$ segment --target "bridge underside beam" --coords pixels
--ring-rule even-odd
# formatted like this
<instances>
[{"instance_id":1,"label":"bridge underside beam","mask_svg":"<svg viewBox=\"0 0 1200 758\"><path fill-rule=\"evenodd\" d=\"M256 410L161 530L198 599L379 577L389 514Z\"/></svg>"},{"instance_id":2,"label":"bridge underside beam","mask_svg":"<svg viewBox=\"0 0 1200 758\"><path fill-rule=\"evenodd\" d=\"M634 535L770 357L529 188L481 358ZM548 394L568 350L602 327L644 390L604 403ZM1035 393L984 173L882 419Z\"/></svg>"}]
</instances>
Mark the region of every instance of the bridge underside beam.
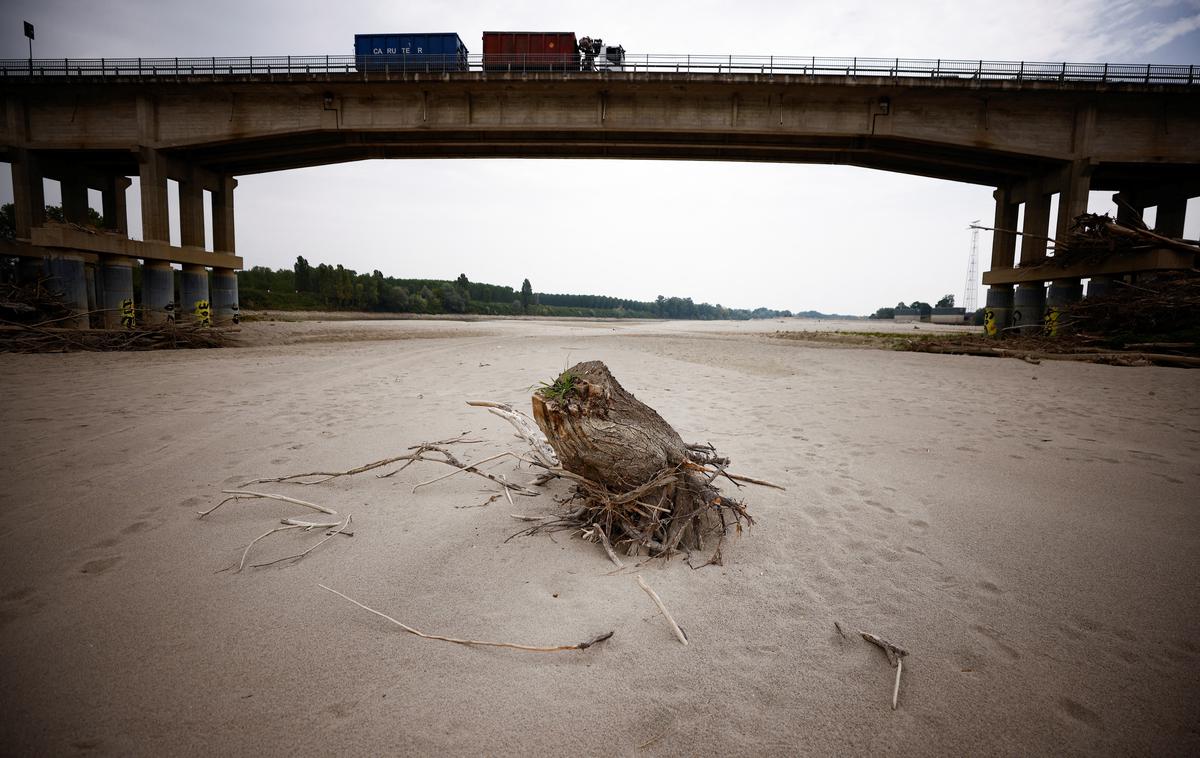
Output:
<instances>
[{"instance_id":1,"label":"bridge underside beam","mask_svg":"<svg viewBox=\"0 0 1200 758\"><path fill-rule=\"evenodd\" d=\"M1053 161L882 137L787 137L755 133L679 135L665 132L600 130L512 131L434 131L412 130L394 132L320 131L177 150L171 154L221 174L241 175L366 159L414 158L618 158L672 160L712 160L853 165L956 181L995 185L1054 169Z\"/></svg>"}]
</instances>

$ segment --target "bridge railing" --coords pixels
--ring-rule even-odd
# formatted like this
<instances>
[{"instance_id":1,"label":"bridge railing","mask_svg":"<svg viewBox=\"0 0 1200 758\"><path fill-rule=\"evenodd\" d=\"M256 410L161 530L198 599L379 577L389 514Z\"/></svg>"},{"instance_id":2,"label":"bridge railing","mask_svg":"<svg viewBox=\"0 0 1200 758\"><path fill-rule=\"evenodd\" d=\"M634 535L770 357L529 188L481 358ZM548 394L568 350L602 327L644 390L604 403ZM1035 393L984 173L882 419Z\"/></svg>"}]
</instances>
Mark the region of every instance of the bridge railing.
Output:
<instances>
[{"instance_id":1,"label":"bridge railing","mask_svg":"<svg viewBox=\"0 0 1200 758\"><path fill-rule=\"evenodd\" d=\"M583 62L572 54L559 55L379 56L329 55L297 56L59 59L0 59L0 78L59 79L65 77L105 77L260 76L301 78L324 74L357 74L367 79L385 78L396 72L500 72L527 73L551 71L573 74L612 72L793 75L1019 81L1099 82L1200 85L1200 65L1182 65L1086 63L893 58L630 54L617 64L598 56L591 62Z\"/></svg>"}]
</instances>

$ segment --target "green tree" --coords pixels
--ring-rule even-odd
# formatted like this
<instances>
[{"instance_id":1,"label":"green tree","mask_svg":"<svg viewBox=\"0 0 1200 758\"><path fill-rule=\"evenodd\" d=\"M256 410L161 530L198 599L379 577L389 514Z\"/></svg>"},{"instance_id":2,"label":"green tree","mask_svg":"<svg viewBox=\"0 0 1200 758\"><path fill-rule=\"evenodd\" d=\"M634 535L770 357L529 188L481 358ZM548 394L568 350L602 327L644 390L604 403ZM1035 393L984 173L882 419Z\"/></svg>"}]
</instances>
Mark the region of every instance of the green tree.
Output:
<instances>
[{"instance_id":1,"label":"green tree","mask_svg":"<svg viewBox=\"0 0 1200 758\"><path fill-rule=\"evenodd\" d=\"M464 290L457 286L451 286L442 287L442 304L445 311L449 313L465 313L467 309L467 298Z\"/></svg>"},{"instance_id":2,"label":"green tree","mask_svg":"<svg viewBox=\"0 0 1200 758\"><path fill-rule=\"evenodd\" d=\"M940 308L950 308L954 307L955 297L953 294L947 294L938 300L935 307Z\"/></svg>"},{"instance_id":3,"label":"green tree","mask_svg":"<svg viewBox=\"0 0 1200 758\"><path fill-rule=\"evenodd\" d=\"M302 256L298 256L293 268L295 276L295 287L297 291L304 292L312 291L313 284L312 279L312 268L306 259Z\"/></svg>"},{"instance_id":4,"label":"green tree","mask_svg":"<svg viewBox=\"0 0 1200 758\"><path fill-rule=\"evenodd\" d=\"M386 311L391 312L404 312L410 307L409 302L409 296L407 290L403 287L398 286L384 285L381 294L381 308Z\"/></svg>"},{"instance_id":5,"label":"green tree","mask_svg":"<svg viewBox=\"0 0 1200 758\"><path fill-rule=\"evenodd\" d=\"M523 280L520 295L520 302L522 311L527 312L529 307L533 300L533 292L531 284L528 278Z\"/></svg>"}]
</instances>

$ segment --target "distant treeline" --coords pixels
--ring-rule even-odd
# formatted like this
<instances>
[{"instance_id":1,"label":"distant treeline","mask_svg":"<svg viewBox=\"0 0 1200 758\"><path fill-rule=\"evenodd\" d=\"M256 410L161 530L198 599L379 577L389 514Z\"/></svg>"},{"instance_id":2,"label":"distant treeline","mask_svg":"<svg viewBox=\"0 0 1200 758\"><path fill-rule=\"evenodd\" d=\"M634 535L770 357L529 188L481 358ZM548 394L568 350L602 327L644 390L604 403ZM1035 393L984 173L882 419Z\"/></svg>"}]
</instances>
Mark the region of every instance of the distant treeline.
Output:
<instances>
[{"instance_id":1,"label":"distant treeline","mask_svg":"<svg viewBox=\"0 0 1200 758\"><path fill-rule=\"evenodd\" d=\"M761 308L747 310L695 302L690 298L660 296L654 301L636 301L605 296L535 293L527 278L519 291L511 287L470 281L464 273L455 280L402 279L386 276L378 270L364 275L340 265L319 264L314 267L301 255L291 269L272 269L259 266L238 273L240 305L247 309L294 310L348 310L401 313L564 316L717 320L722 319L742 320L793 316L792 311ZM825 315L809 311L802 315L817 316Z\"/></svg>"}]
</instances>

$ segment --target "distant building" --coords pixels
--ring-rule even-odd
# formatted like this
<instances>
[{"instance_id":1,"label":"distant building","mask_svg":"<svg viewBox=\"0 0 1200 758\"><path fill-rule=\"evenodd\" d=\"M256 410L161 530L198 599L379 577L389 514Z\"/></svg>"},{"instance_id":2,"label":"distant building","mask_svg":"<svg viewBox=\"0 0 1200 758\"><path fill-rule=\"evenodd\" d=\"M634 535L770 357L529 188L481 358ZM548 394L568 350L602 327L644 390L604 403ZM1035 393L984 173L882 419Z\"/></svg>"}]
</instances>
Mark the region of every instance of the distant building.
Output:
<instances>
[{"instance_id":1,"label":"distant building","mask_svg":"<svg viewBox=\"0 0 1200 758\"><path fill-rule=\"evenodd\" d=\"M927 321L928 317L922 318L921 310L910 308L896 308L894 318L895 322L914 322Z\"/></svg>"},{"instance_id":2,"label":"distant building","mask_svg":"<svg viewBox=\"0 0 1200 758\"><path fill-rule=\"evenodd\" d=\"M931 319L932 323L951 324L963 324L966 320L966 309L961 307L935 307L932 311Z\"/></svg>"}]
</instances>

